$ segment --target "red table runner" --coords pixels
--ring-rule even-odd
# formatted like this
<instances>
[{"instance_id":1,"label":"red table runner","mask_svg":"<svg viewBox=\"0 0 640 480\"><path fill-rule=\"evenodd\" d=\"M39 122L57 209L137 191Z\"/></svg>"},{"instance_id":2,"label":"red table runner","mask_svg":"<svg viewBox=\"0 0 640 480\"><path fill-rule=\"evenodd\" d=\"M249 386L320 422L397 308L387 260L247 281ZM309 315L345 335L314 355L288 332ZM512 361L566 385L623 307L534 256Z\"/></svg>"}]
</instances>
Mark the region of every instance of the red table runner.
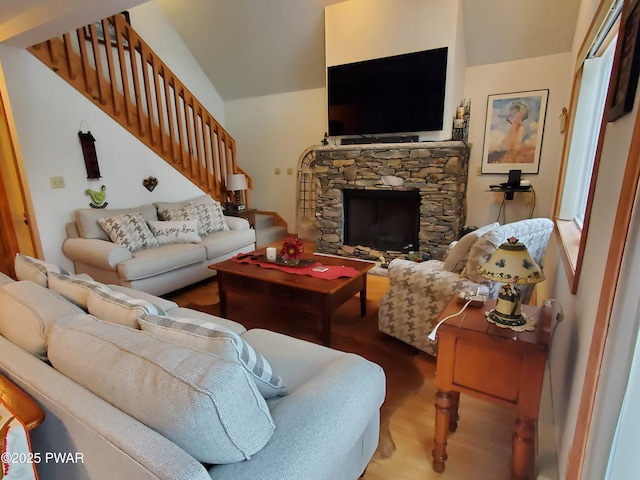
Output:
<instances>
[{"instance_id":1,"label":"red table runner","mask_svg":"<svg viewBox=\"0 0 640 480\"><path fill-rule=\"evenodd\" d=\"M311 265L303 267L293 267L281 265L271 262L265 260L251 259L251 257L247 257L240 259L237 258L246 254L240 253L231 259L236 262L257 265L263 268L277 269L287 273L301 275L305 275L328 280L334 280L343 277L354 277L360 273L356 268L346 266L324 265L319 261ZM322 272L312 270L317 266L321 266L328 269Z\"/></svg>"}]
</instances>

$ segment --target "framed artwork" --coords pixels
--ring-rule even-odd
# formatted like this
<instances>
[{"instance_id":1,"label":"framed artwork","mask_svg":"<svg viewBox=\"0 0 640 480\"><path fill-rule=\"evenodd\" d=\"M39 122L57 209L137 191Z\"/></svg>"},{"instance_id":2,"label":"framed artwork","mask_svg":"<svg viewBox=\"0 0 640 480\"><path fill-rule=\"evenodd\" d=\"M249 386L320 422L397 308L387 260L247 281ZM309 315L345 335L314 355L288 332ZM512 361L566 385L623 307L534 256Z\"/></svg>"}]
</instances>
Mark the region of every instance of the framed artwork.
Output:
<instances>
[{"instance_id":1,"label":"framed artwork","mask_svg":"<svg viewBox=\"0 0 640 480\"><path fill-rule=\"evenodd\" d=\"M633 109L640 68L640 48L638 48L638 40L640 17L640 0L625 0L623 8L620 26L612 70L610 83L608 121L613 122Z\"/></svg>"},{"instance_id":2,"label":"framed artwork","mask_svg":"<svg viewBox=\"0 0 640 480\"><path fill-rule=\"evenodd\" d=\"M482 161L482 173L506 174L511 170L520 170L524 174L538 174L549 89L541 90L488 95L484 145Z\"/></svg>"},{"instance_id":3,"label":"framed artwork","mask_svg":"<svg viewBox=\"0 0 640 480\"><path fill-rule=\"evenodd\" d=\"M103 27L102 20L95 23L97 38L98 42L104 44L105 42L105 33ZM112 46L117 46L116 39L116 35L115 28L114 24L109 21L108 20L109 38ZM85 25L84 30L85 40L91 40L91 31L89 27ZM130 25L130 16L128 11L124 11L119 14L124 17L126 22ZM128 42L126 38L123 38L123 45L126 49L128 46Z\"/></svg>"}]
</instances>

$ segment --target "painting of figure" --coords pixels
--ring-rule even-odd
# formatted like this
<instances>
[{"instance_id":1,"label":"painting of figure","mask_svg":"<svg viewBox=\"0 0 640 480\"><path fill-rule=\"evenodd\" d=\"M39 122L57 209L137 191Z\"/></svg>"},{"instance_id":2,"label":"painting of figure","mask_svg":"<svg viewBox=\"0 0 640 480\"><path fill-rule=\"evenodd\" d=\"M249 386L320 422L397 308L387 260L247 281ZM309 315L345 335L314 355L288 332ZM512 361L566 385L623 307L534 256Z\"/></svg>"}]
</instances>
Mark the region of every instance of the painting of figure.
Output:
<instances>
[{"instance_id":1,"label":"painting of figure","mask_svg":"<svg viewBox=\"0 0 640 480\"><path fill-rule=\"evenodd\" d=\"M518 169L525 173L538 173L546 108L547 104L548 90L541 90L488 96L485 138L482 166L482 173L506 173L512 169Z\"/></svg>"}]
</instances>

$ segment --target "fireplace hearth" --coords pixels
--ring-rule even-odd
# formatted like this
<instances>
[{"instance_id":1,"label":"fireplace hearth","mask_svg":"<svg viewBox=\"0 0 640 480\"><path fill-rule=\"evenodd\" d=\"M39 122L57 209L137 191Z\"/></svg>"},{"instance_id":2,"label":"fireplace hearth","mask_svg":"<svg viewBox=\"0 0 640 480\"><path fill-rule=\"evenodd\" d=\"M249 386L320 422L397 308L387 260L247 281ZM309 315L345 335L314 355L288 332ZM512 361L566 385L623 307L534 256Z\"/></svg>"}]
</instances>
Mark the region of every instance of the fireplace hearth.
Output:
<instances>
[{"instance_id":1,"label":"fireplace hearth","mask_svg":"<svg viewBox=\"0 0 640 480\"><path fill-rule=\"evenodd\" d=\"M428 253L434 258L441 259L450 243L458 239L466 218L466 188L470 147L463 141L357 145L327 145L314 148L315 160L317 248L318 252L378 260L382 255L387 259L406 257L407 249ZM406 201L415 205L410 207L406 204L390 217L380 208L380 201L371 199L385 196L393 198L392 202ZM351 211L353 201L360 206L367 204L364 211L357 213ZM403 232L406 225L417 225L417 232ZM399 200L406 195L416 200ZM414 249L407 247L418 242ZM402 230L402 239L398 234Z\"/></svg>"}]
</instances>

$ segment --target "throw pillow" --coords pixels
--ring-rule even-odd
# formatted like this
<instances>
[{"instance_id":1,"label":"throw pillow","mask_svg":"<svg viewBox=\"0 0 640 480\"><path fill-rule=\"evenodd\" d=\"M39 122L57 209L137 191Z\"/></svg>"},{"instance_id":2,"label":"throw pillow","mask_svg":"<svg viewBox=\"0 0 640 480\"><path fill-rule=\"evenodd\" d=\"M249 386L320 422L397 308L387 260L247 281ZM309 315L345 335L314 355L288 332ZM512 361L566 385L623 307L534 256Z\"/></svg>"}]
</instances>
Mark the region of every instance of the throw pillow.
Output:
<instances>
[{"instance_id":1,"label":"throw pillow","mask_svg":"<svg viewBox=\"0 0 640 480\"><path fill-rule=\"evenodd\" d=\"M200 237L206 236L206 231L200 221L199 215L196 206L191 204L190 204L178 209L159 209L158 214L161 219L165 221L189 221L194 220L198 221L198 233Z\"/></svg>"},{"instance_id":2,"label":"throw pillow","mask_svg":"<svg viewBox=\"0 0 640 480\"><path fill-rule=\"evenodd\" d=\"M68 272L54 264L50 263L19 253L15 256L14 267L17 280L29 280L46 288L48 283L48 272L52 271L57 273L68 274Z\"/></svg>"},{"instance_id":3,"label":"throw pillow","mask_svg":"<svg viewBox=\"0 0 640 480\"><path fill-rule=\"evenodd\" d=\"M141 213L128 213L121 215L98 219L98 222L108 235L113 243L123 246L134 252L138 250L160 245L158 241L150 230L146 222Z\"/></svg>"},{"instance_id":4,"label":"throw pillow","mask_svg":"<svg viewBox=\"0 0 640 480\"><path fill-rule=\"evenodd\" d=\"M195 206L200 224L201 232L201 236L205 236L211 233L219 231L228 231L230 229L224 218L224 213L222 207L219 202L215 201L211 204L195 203L189 204Z\"/></svg>"},{"instance_id":5,"label":"throw pillow","mask_svg":"<svg viewBox=\"0 0 640 480\"><path fill-rule=\"evenodd\" d=\"M104 322L86 314L68 317L51 328L48 344L50 361L55 369L111 404L167 438L201 462L212 464L232 463L248 459L269 441L275 428L271 415L265 401L245 370L238 365L218 357L154 338L147 333Z\"/></svg>"},{"instance_id":6,"label":"throw pillow","mask_svg":"<svg viewBox=\"0 0 640 480\"><path fill-rule=\"evenodd\" d=\"M279 395L286 395L287 389L279 376L274 373L268 361L237 334L231 330L212 322L193 318L183 318L151 315L138 319L141 330L149 332L157 338L177 343L181 345L214 354L223 358L240 364L249 372L256 383L257 388L266 399Z\"/></svg>"},{"instance_id":7,"label":"throw pillow","mask_svg":"<svg viewBox=\"0 0 640 480\"><path fill-rule=\"evenodd\" d=\"M201 242L201 238L198 233L198 220L182 220L180 221L149 221L148 224L151 231L161 245L173 243L197 243Z\"/></svg>"},{"instance_id":8,"label":"throw pillow","mask_svg":"<svg viewBox=\"0 0 640 480\"><path fill-rule=\"evenodd\" d=\"M165 313L161 308L149 302L142 299L137 299L120 292L115 291L103 285L102 287L96 288L89 291L87 297L87 309L90 314L102 320L112 323L126 326L130 328L139 329L138 318L145 315L164 315Z\"/></svg>"},{"instance_id":9,"label":"throw pillow","mask_svg":"<svg viewBox=\"0 0 640 480\"><path fill-rule=\"evenodd\" d=\"M471 247L476 240L485 233L499 226L499 222L494 222L473 231L463 236L447 253L443 267L444 270L456 273L461 273L465 267Z\"/></svg>"},{"instance_id":10,"label":"throw pillow","mask_svg":"<svg viewBox=\"0 0 640 480\"><path fill-rule=\"evenodd\" d=\"M102 287L103 284L77 276L61 274L54 272L49 272L48 281L48 288L53 291L58 293L68 300L84 310L87 310L89 292L94 289Z\"/></svg>"}]
</instances>

